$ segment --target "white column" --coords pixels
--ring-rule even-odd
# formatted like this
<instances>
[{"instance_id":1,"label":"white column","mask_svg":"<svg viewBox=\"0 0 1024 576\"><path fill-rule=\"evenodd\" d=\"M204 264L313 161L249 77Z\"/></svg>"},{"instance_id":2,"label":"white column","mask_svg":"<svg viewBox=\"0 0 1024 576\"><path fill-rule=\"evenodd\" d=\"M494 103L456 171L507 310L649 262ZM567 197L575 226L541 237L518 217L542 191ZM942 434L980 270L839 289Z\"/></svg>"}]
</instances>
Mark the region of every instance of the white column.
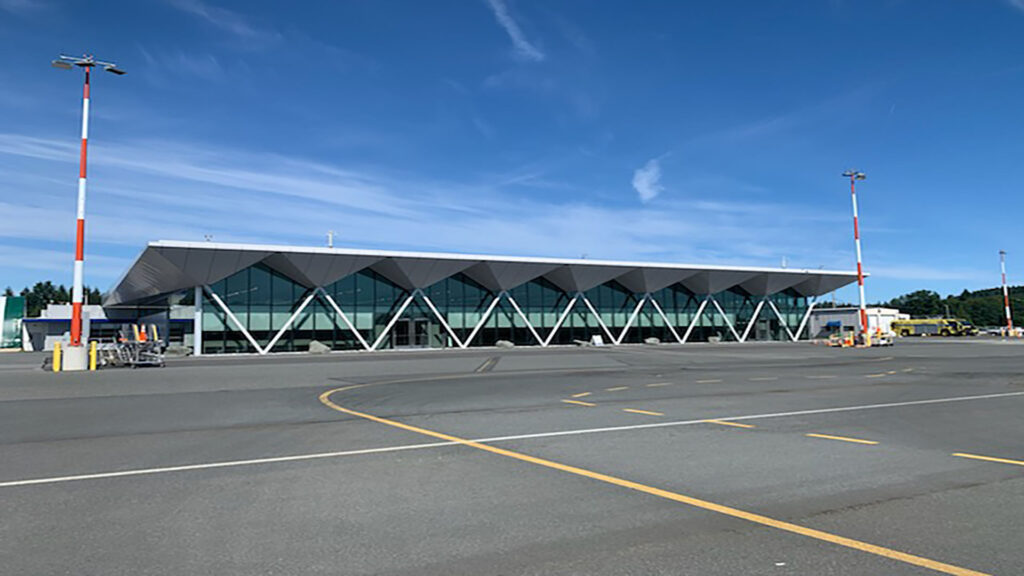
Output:
<instances>
[{"instance_id":1,"label":"white column","mask_svg":"<svg viewBox=\"0 0 1024 576\"><path fill-rule=\"evenodd\" d=\"M542 347L547 345L546 344L545 340L541 338L539 334L512 296L506 292L508 300L512 305L516 312L524 322L531 333Z\"/></svg>"},{"instance_id":2,"label":"white column","mask_svg":"<svg viewBox=\"0 0 1024 576\"><path fill-rule=\"evenodd\" d=\"M334 310L337 315L342 319L345 324L353 333L364 349L368 350L372 349L366 341L361 334L356 328L353 323L343 311L333 298L326 291L321 288L318 288L319 292L326 300Z\"/></svg>"},{"instance_id":3,"label":"white column","mask_svg":"<svg viewBox=\"0 0 1024 576\"><path fill-rule=\"evenodd\" d=\"M193 356L202 356L203 312L203 287L198 285L194 287L194 311L193 334Z\"/></svg>"},{"instance_id":4,"label":"white column","mask_svg":"<svg viewBox=\"0 0 1024 576\"><path fill-rule=\"evenodd\" d=\"M806 325L812 312L816 305L817 301L817 297L814 297L802 319L798 328L794 336L794 342L798 340Z\"/></svg>"},{"instance_id":5,"label":"white column","mask_svg":"<svg viewBox=\"0 0 1024 576\"><path fill-rule=\"evenodd\" d=\"M553 327L546 340L542 344L543 347L548 346L553 339L554 336L560 328L565 319L576 303L578 296L574 296L558 319L555 326Z\"/></svg>"},{"instance_id":6,"label":"white column","mask_svg":"<svg viewBox=\"0 0 1024 576\"><path fill-rule=\"evenodd\" d=\"M376 350L380 345L398 320L415 297L415 291L409 295L388 323L382 333L378 337L371 347L371 350Z\"/></svg>"},{"instance_id":7,"label":"white column","mask_svg":"<svg viewBox=\"0 0 1024 576\"><path fill-rule=\"evenodd\" d=\"M475 337L479 330L483 327L502 297L502 296L508 294L504 291L498 293L486 310L481 318L471 332L462 346L463 348L467 348Z\"/></svg>"},{"instance_id":8,"label":"white column","mask_svg":"<svg viewBox=\"0 0 1024 576\"><path fill-rule=\"evenodd\" d=\"M736 331L732 324L729 320L726 314L717 301L713 297L709 296L712 303L721 315L724 321L736 340L736 341L740 341L739 335Z\"/></svg>"},{"instance_id":9,"label":"white column","mask_svg":"<svg viewBox=\"0 0 1024 576\"><path fill-rule=\"evenodd\" d=\"M654 297L650 297L649 300L665 323L671 333L678 343L683 343L683 342L672 323L668 318L660 305Z\"/></svg>"},{"instance_id":10,"label":"white column","mask_svg":"<svg viewBox=\"0 0 1024 576\"><path fill-rule=\"evenodd\" d=\"M204 289L210 297L225 313L243 335L261 356L266 353L259 345L254 338L226 305L220 297L209 288L209 286L203 286Z\"/></svg>"},{"instance_id":11,"label":"white column","mask_svg":"<svg viewBox=\"0 0 1024 576\"><path fill-rule=\"evenodd\" d=\"M428 296L422 291L422 290L418 289L414 292L418 292L428 307L439 321L459 348L464 348L466 347L457 336L444 317L440 313Z\"/></svg>"},{"instance_id":12,"label":"white column","mask_svg":"<svg viewBox=\"0 0 1024 576\"><path fill-rule=\"evenodd\" d=\"M750 332L755 325L761 310L766 299L762 299L757 305L753 314L753 315L747 324L740 340L741 342L745 342L748 337Z\"/></svg>"},{"instance_id":13,"label":"white column","mask_svg":"<svg viewBox=\"0 0 1024 576\"><path fill-rule=\"evenodd\" d=\"M292 324L299 315L315 297L317 293L317 289L314 289L293 313L279 331L274 336L263 351L261 351L261 354L265 354L272 350L277 341L290 329Z\"/></svg>"},{"instance_id":14,"label":"white column","mask_svg":"<svg viewBox=\"0 0 1024 576\"><path fill-rule=\"evenodd\" d=\"M616 343L615 338L594 307L587 297L581 292L579 294L584 303L595 318L600 326L608 337L610 343L614 344Z\"/></svg>"},{"instance_id":15,"label":"white column","mask_svg":"<svg viewBox=\"0 0 1024 576\"><path fill-rule=\"evenodd\" d=\"M638 302L618 338L614 343L615 345L621 344L626 334L638 315L643 306L646 302L649 294L644 294Z\"/></svg>"},{"instance_id":16,"label":"white column","mask_svg":"<svg viewBox=\"0 0 1024 576\"><path fill-rule=\"evenodd\" d=\"M778 318L780 323L787 333L792 341L796 340L792 331L788 327L787 323L774 303L774 302L769 299L768 302L770 306Z\"/></svg>"},{"instance_id":17,"label":"white column","mask_svg":"<svg viewBox=\"0 0 1024 576\"><path fill-rule=\"evenodd\" d=\"M701 303L698 308L695 315L692 319L682 339L681 343L685 343L688 339L696 325L702 314L707 304L710 297L706 297Z\"/></svg>"}]
</instances>

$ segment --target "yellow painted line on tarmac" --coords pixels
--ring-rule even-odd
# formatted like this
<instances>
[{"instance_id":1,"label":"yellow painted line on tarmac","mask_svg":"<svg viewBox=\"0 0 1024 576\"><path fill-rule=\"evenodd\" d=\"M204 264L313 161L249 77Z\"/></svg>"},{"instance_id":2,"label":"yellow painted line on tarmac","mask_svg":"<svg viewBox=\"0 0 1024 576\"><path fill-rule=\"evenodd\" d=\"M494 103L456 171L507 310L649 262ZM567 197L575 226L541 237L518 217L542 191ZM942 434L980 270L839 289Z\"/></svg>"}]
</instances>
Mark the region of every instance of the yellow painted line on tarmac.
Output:
<instances>
[{"instance_id":1,"label":"yellow painted line on tarmac","mask_svg":"<svg viewBox=\"0 0 1024 576\"><path fill-rule=\"evenodd\" d=\"M1024 461L1021 461L1008 459L963 453L954 453L953 456L978 460L985 461L1022 466L1024 466Z\"/></svg>"},{"instance_id":2,"label":"yellow painted line on tarmac","mask_svg":"<svg viewBox=\"0 0 1024 576\"><path fill-rule=\"evenodd\" d=\"M629 389L629 386L619 386L617 387L613 387L607 388L604 390L611 392L619 391Z\"/></svg>"},{"instance_id":3,"label":"yellow painted line on tarmac","mask_svg":"<svg viewBox=\"0 0 1024 576\"><path fill-rule=\"evenodd\" d=\"M892 375L894 375L898 373L898 371L894 370L890 371L888 371L887 374Z\"/></svg>"},{"instance_id":4,"label":"yellow painted line on tarmac","mask_svg":"<svg viewBox=\"0 0 1024 576\"><path fill-rule=\"evenodd\" d=\"M597 406L595 405L597 404L583 401L566 399L562 399L561 402L566 403L584 406L591 407Z\"/></svg>"},{"instance_id":5,"label":"yellow painted line on tarmac","mask_svg":"<svg viewBox=\"0 0 1024 576\"><path fill-rule=\"evenodd\" d=\"M490 357L475 370L476 373L485 373L490 371L497 363L499 359L498 357Z\"/></svg>"},{"instance_id":6,"label":"yellow painted line on tarmac","mask_svg":"<svg viewBox=\"0 0 1024 576\"><path fill-rule=\"evenodd\" d=\"M838 376L832 375L809 375L805 378L812 379L834 379Z\"/></svg>"},{"instance_id":7,"label":"yellow painted line on tarmac","mask_svg":"<svg viewBox=\"0 0 1024 576\"><path fill-rule=\"evenodd\" d=\"M908 564L955 576L988 576L983 573L885 547L872 544L712 502L574 466L561 463L422 428L346 408L331 401L330 396L340 390L336 389L324 392L318 397L322 403L339 412L427 436L453 442L501 456L613 485L757 524L769 527Z\"/></svg>"},{"instance_id":8,"label":"yellow painted line on tarmac","mask_svg":"<svg viewBox=\"0 0 1024 576\"><path fill-rule=\"evenodd\" d=\"M661 387L673 385L675 383L669 382L661 382L659 383L654 383L644 385L647 387Z\"/></svg>"},{"instance_id":9,"label":"yellow painted line on tarmac","mask_svg":"<svg viewBox=\"0 0 1024 576\"><path fill-rule=\"evenodd\" d=\"M705 380L696 380L696 383L700 384L711 383L718 383L723 381L720 379L707 379Z\"/></svg>"},{"instance_id":10,"label":"yellow painted line on tarmac","mask_svg":"<svg viewBox=\"0 0 1024 576\"><path fill-rule=\"evenodd\" d=\"M749 381L771 381L778 380L778 377L756 377L752 378L749 378Z\"/></svg>"},{"instance_id":11,"label":"yellow painted line on tarmac","mask_svg":"<svg viewBox=\"0 0 1024 576\"><path fill-rule=\"evenodd\" d=\"M914 371L914 368L910 367L911 368L905 368L901 371L906 373Z\"/></svg>"},{"instance_id":12,"label":"yellow painted line on tarmac","mask_svg":"<svg viewBox=\"0 0 1024 576\"><path fill-rule=\"evenodd\" d=\"M754 425L740 423L721 420L705 420L704 422L726 426L736 427L743 428L756 428L756 426Z\"/></svg>"},{"instance_id":13,"label":"yellow painted line on tarmac","mask_svg":"<svg viewBox=\"0 0 1024 576\"><path fill-rule=\"evenodd\" d=\"M664 414L659 412L642 410L636 409L631 409L627 408L622 411L633 413L646 415L657 416L664 416Z\"/></svg>"},{"instance_id":14,"label":"yellow painted line on tarmac","mask_svg":"<svg viewBox=\"0 0 1024 576\"><path fill-rule=\"evenodd\" d=\"M878 445L877 441L866 440L848 437L813 433L809 433L805 436L809 437L827 439L847 442L870 445Z\"/></svg>"},{"instance_id":15,"label":"yellow painted line on tarmac","mask_svg":"<svg viewBox=\"0 0 1024 576\"><path fill-rule=\"evenodd\" d=\"M884 377L888 374L884 373L879 373L877 374L871 374L863 376L866 378L877 378Z\"/></svg>"},{"instance_id":16,"label":"yellow painted line on tarmac","mask_svg":"<svg viewBox=\"0 0 1024 576\"><path fill-rule=\"evenodd\" d=\"M588 396L592 394L591 392L581 392L583 393L579 393L571 395L572 398L577 398L584 397Z\"/></svg>"}]
</instances>

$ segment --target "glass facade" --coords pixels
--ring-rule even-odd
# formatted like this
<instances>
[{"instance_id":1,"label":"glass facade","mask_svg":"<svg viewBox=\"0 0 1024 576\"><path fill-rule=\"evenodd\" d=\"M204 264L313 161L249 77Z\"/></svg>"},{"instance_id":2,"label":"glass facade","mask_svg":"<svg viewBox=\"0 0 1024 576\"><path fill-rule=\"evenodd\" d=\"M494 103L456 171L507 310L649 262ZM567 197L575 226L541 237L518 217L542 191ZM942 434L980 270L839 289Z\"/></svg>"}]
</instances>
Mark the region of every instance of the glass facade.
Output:
<instances>
[{"instance_id":1,"label":"glass facade","mask_svg":"<svg viewBox=\"0 0 1024 576\"><path fill-rule=\"evenodd\" d=\"M434 305L460 342L466 341L498 295L459 273L424 289L395 317L412 293L367 268L322 288L345 314L367 343L379 349L410 347L444 348L458 345L432 311L426 299ZM294 281L263 264L256 264L209 286L212 292L219 296L260 347L265 349L307 299L312 298L276 342L269 352L306 351L313 339L335 350L358 350L364 347L323 295ZM599 335L608 343L609 337L581 297L564 291L542 277L507 291L469 344L473 346L490 346L503 339L521 346L538 345L538 337L553 344L570 344ZM725 313L726 319L710 301L692 329L688 341L705 341L713 337L736 340L728 324L743 335L760 299L735 288L712 295ZM208 294L203 301L202 331L203 353L257 352L254 346ZM584 295L614 337L618 338L643 297L612 281L586 291ZM651 294L681 338L693 320L704 298L677 284ZM621 342L638 343L651 336L671 343L677 340L655 307L648 301L640 310ZM795 331L808 307L807 299L790 291L769 296L791 330ZM747 340L781 340L790 338L775 313L765 304ZM576 296L576 302L554 333L567 306ZM516 301L526 322L516 310L511 300Z\"/></svg>"}]
</instances>

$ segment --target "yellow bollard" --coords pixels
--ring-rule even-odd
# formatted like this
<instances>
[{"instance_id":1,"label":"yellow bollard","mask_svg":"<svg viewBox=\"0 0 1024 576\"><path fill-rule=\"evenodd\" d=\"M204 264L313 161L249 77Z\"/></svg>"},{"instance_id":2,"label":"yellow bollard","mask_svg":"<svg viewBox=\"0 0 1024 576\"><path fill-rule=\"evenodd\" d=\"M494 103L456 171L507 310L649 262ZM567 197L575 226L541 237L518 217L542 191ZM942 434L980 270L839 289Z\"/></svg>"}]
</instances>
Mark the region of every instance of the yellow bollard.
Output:
<instances>
[{"instance_id":1,"label":"yellow bollard","mask_svg":"<svg viewBox=\"0 0 1024 576\"><path fill-rule=\"evenodd\" d=\"M97 367L97 345L96 341L90 341L89 362L89 371L95 371Z\"/></svg>"},{"instance_id":2,"label":"yellow bollard","mask_svg":"<svg viewBox=\"0 0 1024 576\"><path fill-rule=\"evenodd\" d=\"M61 346L60 342L55 342L53 350L53 357L52 368L53 372L59 372L61 368Z\"/></svg>"}]
</instances>

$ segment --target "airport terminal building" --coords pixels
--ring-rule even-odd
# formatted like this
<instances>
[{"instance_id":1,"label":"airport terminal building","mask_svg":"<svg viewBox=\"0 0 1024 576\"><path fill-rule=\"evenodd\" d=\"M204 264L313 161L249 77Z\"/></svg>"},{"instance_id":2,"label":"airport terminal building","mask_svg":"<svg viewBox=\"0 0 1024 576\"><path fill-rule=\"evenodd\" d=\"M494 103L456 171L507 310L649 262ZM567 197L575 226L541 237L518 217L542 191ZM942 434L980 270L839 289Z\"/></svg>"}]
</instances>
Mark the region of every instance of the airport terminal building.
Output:
<instances>
[{"instance_id":1,"label":"airport terminal building","mask_svg":"<svg viewBox=\"0 0 1024 576\"><path fill-rule=\"evenodd\" d=\"M562 345L598 339L605 345L640 343L652 337L666 343L720 340L795 340L808 337L807 323L817 297L857 280L855 272L496 256L194 242L151 242L102 302L108 317L163 319L178 329L168 331L199 354L305 352L314 340L334 350L379 350L411 347L456 348L493 345L504 340L520 346Z\"/></svg>"}]
</instances>

